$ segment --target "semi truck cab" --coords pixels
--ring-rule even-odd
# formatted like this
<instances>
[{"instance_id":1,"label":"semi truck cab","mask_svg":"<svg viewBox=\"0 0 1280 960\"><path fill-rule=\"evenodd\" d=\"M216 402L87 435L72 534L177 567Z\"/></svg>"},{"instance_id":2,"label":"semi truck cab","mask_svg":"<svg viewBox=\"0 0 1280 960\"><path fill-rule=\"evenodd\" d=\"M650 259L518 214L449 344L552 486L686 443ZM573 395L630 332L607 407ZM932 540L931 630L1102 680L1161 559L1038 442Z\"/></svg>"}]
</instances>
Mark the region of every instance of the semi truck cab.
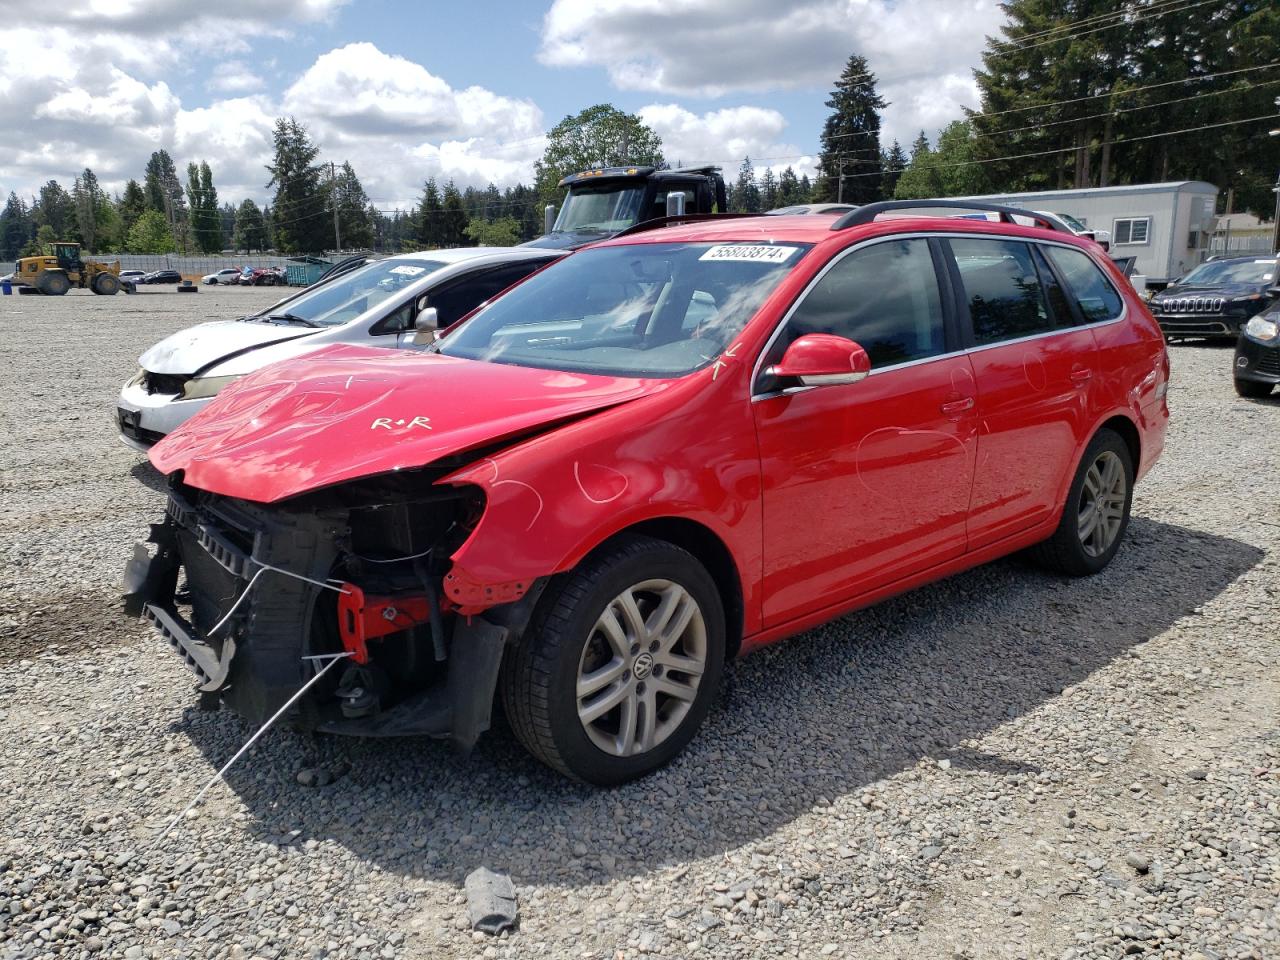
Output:
<instances>
[{"instance_id":1,"label":"semi truck cab","mask_svg":"<svg viewBox=\"0 0 1280 960\"><path fill-rule=\"evenodd\" d=\"M726 188L718 166L673 169L659 169L651 166L593 168L565 176L557 186L568 191L548 233L526 245L559 249L571 249L609 237L638 223L666 216L669 195L682 193L684 214L722 212L727 209Z\"/></svg>"}]
</instances>

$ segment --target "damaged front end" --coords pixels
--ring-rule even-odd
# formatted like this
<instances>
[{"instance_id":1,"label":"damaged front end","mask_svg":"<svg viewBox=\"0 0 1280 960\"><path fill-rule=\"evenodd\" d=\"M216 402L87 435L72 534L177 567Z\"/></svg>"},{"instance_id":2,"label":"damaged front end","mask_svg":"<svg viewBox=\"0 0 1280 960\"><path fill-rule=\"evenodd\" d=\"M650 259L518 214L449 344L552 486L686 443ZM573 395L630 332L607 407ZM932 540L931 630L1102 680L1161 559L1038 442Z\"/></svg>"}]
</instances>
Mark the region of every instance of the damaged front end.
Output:
<instances>
[{"instance_id":1,"label":"damaged front end","mask_svg":"<svg viewBox=\"0 0 1280 960\"><path fill-rule=\"evenodd\" d=\"M125 610L148 620L184 659L205 702L220 701L254 724L263 723L335 654L347 657L293 707L286 721L301 729L366 736L424 735L449 739L467 750L487 727L504 647L519 630L541 586L526 584L519 601L479 613L457 607L444 590L451 555L472 530L484 506L482 490L474 486L435 486L423 470L368 478L268 506L196 489L173 477L165 518L136 549L126 573Z\"/></svg>"}]
</instances>

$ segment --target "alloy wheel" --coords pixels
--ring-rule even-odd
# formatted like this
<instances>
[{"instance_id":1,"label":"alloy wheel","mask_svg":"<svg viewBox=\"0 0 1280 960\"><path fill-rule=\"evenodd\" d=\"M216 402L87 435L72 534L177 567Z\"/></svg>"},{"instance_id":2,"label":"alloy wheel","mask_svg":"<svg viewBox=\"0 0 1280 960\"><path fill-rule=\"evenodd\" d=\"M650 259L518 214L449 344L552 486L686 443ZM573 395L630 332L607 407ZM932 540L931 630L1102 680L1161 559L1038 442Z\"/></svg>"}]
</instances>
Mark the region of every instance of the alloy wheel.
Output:
<instances>
[{"instance_id":1,"label":"alloy wheel","mask_svg":"<svg viewBox=\"0 0 1280 960\"><path fill-rule=\"evenodd\" d=\"M1124 466L1117 454L1105 449L1092 463L1086 474L1080 497L1077 529L1083 551L1091 557L1098 557L1106 553L1114 544L1123 524L1127 490L1127 479Z\"/></svg>"},{"instance_id":2,"label":"alloy wheel","mask_svg":"<svg viewBox=\"0 0 1280 960\"><path fill-rule=\"evenodd\" d=\"M606 605L589 634L578 667L576 695L578 717L590 740L601 750L613 756L624 757L646 753L669 738L678 729L694 703L707 662L707 629L701 608L687 589L669 579L650 579L627 588Z\"/></svg>"}]
</instances>

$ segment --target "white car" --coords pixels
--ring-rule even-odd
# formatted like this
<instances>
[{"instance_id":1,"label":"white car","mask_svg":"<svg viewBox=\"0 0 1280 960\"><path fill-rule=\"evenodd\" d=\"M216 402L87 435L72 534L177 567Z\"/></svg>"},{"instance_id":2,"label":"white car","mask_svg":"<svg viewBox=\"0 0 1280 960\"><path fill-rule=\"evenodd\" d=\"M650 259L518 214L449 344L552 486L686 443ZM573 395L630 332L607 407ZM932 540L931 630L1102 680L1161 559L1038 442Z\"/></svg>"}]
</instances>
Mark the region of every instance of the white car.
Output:
<instances>
[{"instance_id":1,"label":"white car","mask_svg":"<svg viewBox=\"0 0 1280 960\"><path fill-rule=\"evenodd\" d=\"M123 282L127 281L136 283L145 275L145 271L133 269L128 270L122 270L119 275L119 279Z\"/></svg>"},{"instance_id":2,"label":"white car","mask_svg":"<svg viewBox=\"0 0 1280 960\"><path fill-rule=\"evenodd\" d=\"M1100 244L1106 250L1109 246L1111 235L1110 230L1089 228L1086 224L1068 214L1058 212L1034 211L1044 216L1053 218L1064 225L1075 235L1091 239Z\"/></svg>"},{"instance_id":3,"label":"white car","mask_svg":"<svg viewBox=\"0 0 1280 960\"><path fill-rule=\"evenodd\" d=\"M241 268L226 268L216 272L203 276L201 282L206 285L227 284L236 284L241 273Z\"/></svg>"},{"instance_id":4,"label":"white car","mask_svg":"<svg viewBox=\"0 0 1280 960\"><path fill-rule=\"evenodd\" d=\"M505 248L483 247L431 251L388 257L295 293L254 316L200 324L167 337L141 355L139 371L125 384L118 399L116 420L122 442L142 452L203 408L227 384L270 363L339 343L395 348L413 348L419 345L419 315L429 308L434 310L434 325L446 330L477 306L546 265L564 256L567 251L524 247Z\"/></svg>"}]
</instances>

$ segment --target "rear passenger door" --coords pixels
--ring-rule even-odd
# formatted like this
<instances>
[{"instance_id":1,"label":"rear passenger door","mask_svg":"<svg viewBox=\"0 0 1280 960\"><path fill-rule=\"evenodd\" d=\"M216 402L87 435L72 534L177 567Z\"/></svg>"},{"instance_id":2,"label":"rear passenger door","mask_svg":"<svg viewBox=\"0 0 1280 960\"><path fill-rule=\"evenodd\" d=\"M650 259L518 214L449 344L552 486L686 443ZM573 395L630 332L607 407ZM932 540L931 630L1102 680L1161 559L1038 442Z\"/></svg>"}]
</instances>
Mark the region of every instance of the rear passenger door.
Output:
<instances>
[{"instance_id":1,"label":"rear passenger door","mask_svg":"<svg viewBox=\"0 0 1280 960\"><path fill-rule=\"evenodd\" d=\"M1045 522L1053 515L1091 423L1090 410L1097 351L1093 337L1036 244L1020 240L953 236L948 242L970 354L977 386L978 452L968 524L968 547L972 551Z\"/></svg>"}]
</instances>

